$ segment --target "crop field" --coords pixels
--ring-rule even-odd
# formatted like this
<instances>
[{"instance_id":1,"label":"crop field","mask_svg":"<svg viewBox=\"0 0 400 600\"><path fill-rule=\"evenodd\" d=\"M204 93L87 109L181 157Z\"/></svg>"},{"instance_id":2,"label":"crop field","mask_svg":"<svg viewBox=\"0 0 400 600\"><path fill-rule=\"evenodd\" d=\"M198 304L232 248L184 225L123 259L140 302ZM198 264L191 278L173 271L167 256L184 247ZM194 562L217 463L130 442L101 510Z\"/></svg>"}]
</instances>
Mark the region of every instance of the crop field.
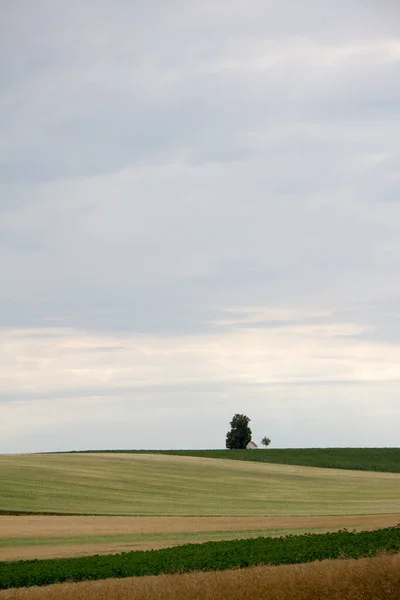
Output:
<instances>
[{"instance_id":1,"label":"crop field","mask_svg":"<svg viewBox=\"0 0 400 600\"><path fill-rule=\"evenodd\" d=\"M163 455L188 456L207 458L214 458L245 461L286 464L327 468L375 471L400 473L400 448L308 448L268 449L259 448L255 451L241 450L143 450L117 450L87 451L93 452L156 453Z\"/></svg>"},{"instance_id":2,"label":"crop field","mask_svg":"<svg viewBox=\"0 0 400 600\"><path fill-rule=\"evenodd\" d=\"M171 574L198 571L217 571L266 564L274 565L312 562L318 560L341 558L360 558L384 552L400 552L400 525L371 531L353 532L345 530L321 534L294 535L281 537L262 537L228 541L206 542L202 544L191 544L151 551L137 551L113 555L81 557L64 559L40 560L0 563L0 589L19 587L40 586L71 581L80 581L123 577Z\"/></svg>"},{"instance_id":3,"label":"crop field","mask_svg":"<svg viewBox=\"0 0 400 600\"><path fill-rule=\"evenodd\" d=\"M0 516L0 561L5 561L40 558L52 558L123 552L141 549L153 549L189 543L216 540L223 540L313 532L335 531L344 528L351 530L363 530L394 526L400 522L400 515L364 515L325 517L179 517L150 517L32 516Z\"/></svg>"},{"instance_id":4,"label":"crop field","mask_svg":"<svg viewBox=\"0 0 400 600\"><path fill-rule=\"evenodd\" d=\"M153 549L185 543L309 532L321 532L346 527L350 529L369 529L396 525L400 520L400 474L326 469L178 456L143 454L74 454L0 456L0 510L6 514L0 515L0 560L78 556L144 549ZM32 515L17 515L24 512Z\"/></svg>"},{"instance_id":5,"label":"crop field","mask_svg":"<svg viewBox=\"0 0 400 600\"><path fill-rule=\"evenodd\" d=\"M190 573L178 576L161 574L179 571L228 569L269 562L273 563L306 561L344 556L365 556L381 550L399 551L400 544L400 474L391 472L314 468L294 465L150 453L67 453L32 455L0 455L0 562L0 574L4 585L9 573L24 585L42 584L75 579L125 577L135 574L148 575L155 573L171 582L171 597L206 598L205 592L185 596L185 586L206 586L212 599L221 597L211 582L219 581L218 588L225 586L224 599L238 590L229 583L239 576L236 571L227 573ZM21 588L0 592L0 599L36 598L105 597L112 599L128 598L125 581L66 583L29 590L29 596ZM131 597L156 598L161 591L153 577L141 577L144 587L135 579L131 587L139 592ZM356 534L337 530L363 530L361 536L368 536L371 529L388 528L370 532L371 538L355 538ZM253 589L252 596L258 599L265 583L260 570L259 591ZM387 568L392 570L393 556L385 556L370 560L384 560ZM54 558L47 561L17 562L32 558ZM273 581L273 567L255 567L268 570L268 577ZM282 546L278 536L292 534ZM137 573L128 565L142 565ZM329 535L341 536L339 545ZM315 549L310 551L310 540L314 539ZM266 553L272 553L269 561L265 559ZM155 554L142 551L153 548ZM304 543L301 534L307 532ZM89 562L68 563L72 560ZM221 577L227 577L225 585Z\"/></svg>"},{"instance_id":6,"label":"crop field","mask_svg":"<svg viewBox=\"0 0 400 600\"><path fill-rule=\"evenodd\" d=\"M0 591L0 600L200 600L242 600L247 597L256 600L347 600L398 600L400 596L400 554L392 554L354 560L327 560L304 564L273 566L263 566L215 572L198 572L175 575L166 575L60 584L37 587L14 589Z\"/></svg>"},{"instance_id":7,"label":"crop field","mask_svg":"<svg viewBox=\"0 0 400 600\"><path fill-rule=\"evenodd\" d=\"M4 513L39 513L106 515L171 516L252 516L400 514L400 474L394 473L341 470L263 463L153 454L99 454L8 455L0 455L0 511Z\"/></svg>"}]
</instances>

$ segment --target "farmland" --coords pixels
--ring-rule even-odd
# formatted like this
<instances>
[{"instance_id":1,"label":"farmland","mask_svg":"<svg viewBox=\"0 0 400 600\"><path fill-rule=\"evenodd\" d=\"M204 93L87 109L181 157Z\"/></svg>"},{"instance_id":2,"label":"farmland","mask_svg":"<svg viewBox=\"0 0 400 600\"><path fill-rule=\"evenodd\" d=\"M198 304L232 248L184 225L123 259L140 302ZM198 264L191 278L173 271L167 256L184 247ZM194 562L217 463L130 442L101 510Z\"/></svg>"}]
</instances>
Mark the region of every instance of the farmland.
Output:
<instances>
[{"instance_id":1,"label":"farmland","mask_svg":"<svg viewBox=\"0 0 400 600\"><path fill-rule=\"evenodd\" d=\"M202 571L222 570L267 564L273 565L303 563L334 558L360 558L366 556L372 556L383 551L400 552L400 525L395 527L371 531L351 532L344 530L338 532L321 534L311 534L273 538L269 537L260 537L253 540L237 540L222 542L208 542L198 545L192 544L152 551L139 551L114 555L97 556L51 560L39 560L4 563L0 564L0 588L8 588L50 584L68 581L80 581L121 577L155 575Z\"/></svg>"},{"instance_id":2,"label":"farmland","mask_svg":"<svg viewBox=\"0 0 400 600\"><path fill-rule=\"evenodd\" d=\"M400 515L310 516L282 517L111 517L94 516L0 516L0 561L41 558L49 558L112 553L143 549L153 549L188 543L218 540L242 539L261 536L274 536L312 532L334 531L344 528L355 530L377 529L396 525L400 520Z\"/></svg>"},{"instance_id":3,"label":"farmland","mask_svg":"<svg viewBox=\"0 0 400 600\"><path fill-rule=\"evenodd\" d=\"M214 581L226 591L224 598L235 597L237 590L231 583L238 576L236 572L206 574L164 575L178 571L225 569L270 563L306 561L339 556L357 556L370 555L380 550L399 551L400 545L400 490L399 455L396 449L309 449L305 450L209 451L174 451L158 452L132 451L0 456L0 561L12 561L0 563L4 585L47 584L75 579L125 577L141 574L149 584L136 582L130 587L145 590L143 598L154 598L159 584L150 573L157 573L160 581L165 577L172 596L185 598L180 586L206 586L211 591ZM51 585L36 591L38 598L59 598L59 594L82 593L82 597L117 597L127 584L111 579L107 582L60 583L55 591ZM393 578L393 590L398 590L399 581L392 577L399 560L398 554L366 559L371 566L362 573L363 582L375 572L371 586L383 585L388 599L388 581ZM260 588L265 585L265 573L273 581L275 569L287 569L288 577L298 581L301 572L293 567L265 567L255 567ZM388 531L388 539L374 543L381 533L372 531L358 551L354 534L338 531L344 528L366 534L370 530ZM289 534L282 554L266 559L272 540ZM314 566L307 571L308 585L321 585L321 567ZM352 561L346 575L349 589L361 563ZM339 546L332 545L323 533L336 531L341 540ZM24 590L10 590L4 598L24 599ZM327 573L338 575L338 564L328 560ZM250 586L256 580L244 570L240 577ZM373 568L377 564L388 576L384 583ZM141 564L144 570L135 571L131 564ZM316 539L328 540L325 550ZM19 560L52 559L30 563ZM310 546L310 540L316 540L315 551ZM63 562L63 558L84 562Z\"/></svg>"},{"instance_id":4,"label":"farmland","mask_svg":"<svg viewBox=\"0 0 400 600\"><path fill-rule=\"evenodd\" d=\"M0 509L4 514L0 518L0 560L11 560L76 556L166 547L191 542L198 542L336 530L345 527L358 530L394 526L400 521L400 475L395 473L321 469L308 467L157 454L104 453L74 453L66 454L0 456L1 485L0 492Z\"/></svg>"},{"instance_id":5,"label":"farmland","mask_svg":"<svg viewBox=\"0 0 400 600\"><path fill-rule=\"evenodd\" d=\"M0 510L4 513L31 513L156 516L252 516L398 514L400 510L400 475L396 473L373 472L327 469L275 464L152 454L100 454L0 455L0 469L2 480L0 491Z\"/></svg>"},{"instance_id":6,"label":"farmland","mask_svg":"<svg viewBox=\"0 0 400 600\"><path fill-rule=\"evenodd\" d=\"M14 589L0 591L0 600L177 600L195 600L241 600L246 597L258 600L269 598L276 600L350 600L356 599L369 600L397 600L400 596L400 554L395 555L383 555L370 558L339 560L327 560L298 565L262 566L223 571L190 573L175 575L165 575L50 585L43 587Z\"/></svg>"},{"instance_id":7,"label":"farmland","mask_svg":"<svg viewBox=\"0 0 400 600\"><path fill-rule=\"evenodd\" d=\"M400 448L299 448L277 449L264 449L260 448L256 451L238 450L153 450L107 450L106 452L148 453L166 455L212 458L269 463L274 463L327 468L375 471L400 473Z\"/></svg>"}]
</instances>

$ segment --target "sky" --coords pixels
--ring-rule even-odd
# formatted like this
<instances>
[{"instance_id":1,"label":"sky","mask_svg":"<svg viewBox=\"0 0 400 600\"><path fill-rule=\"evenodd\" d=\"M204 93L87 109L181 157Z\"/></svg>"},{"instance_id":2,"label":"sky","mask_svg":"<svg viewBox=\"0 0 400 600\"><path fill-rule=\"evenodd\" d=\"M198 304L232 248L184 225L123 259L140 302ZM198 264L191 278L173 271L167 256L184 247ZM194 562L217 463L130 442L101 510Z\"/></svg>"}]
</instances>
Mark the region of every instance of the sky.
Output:
<instances>
[{"instance_id":1,"label":"sky","mask_svg":"<svg viewBox=\"0 0 400 600\"><path fill-rule=\"evenodd\" d=\"M1 0L0 13L0 453L11 453L96 448L223 448L233 414L248 414L255 443L268 436L272 447L400 446L400 9L396 0L212 0L149 0L145 2L93 0Z\"/></svg>"}]
</instances>

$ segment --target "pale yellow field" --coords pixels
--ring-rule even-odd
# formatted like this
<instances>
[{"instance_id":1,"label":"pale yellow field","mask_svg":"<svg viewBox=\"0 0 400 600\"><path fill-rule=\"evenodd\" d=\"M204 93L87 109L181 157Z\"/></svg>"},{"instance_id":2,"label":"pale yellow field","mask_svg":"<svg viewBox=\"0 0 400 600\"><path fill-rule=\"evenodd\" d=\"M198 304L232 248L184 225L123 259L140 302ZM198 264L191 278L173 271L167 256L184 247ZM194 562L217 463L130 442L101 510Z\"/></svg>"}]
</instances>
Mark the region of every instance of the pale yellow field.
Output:
<instances>
[{"instance_id":1,"label":"pale yellow field","mask_svg":"<svg viewBox=\"0 0 400 600\"><path fill-rule=\"evenodd\" d=\"M292 533L319 532L344 528L362 530L393 526L400 522L400 515L364 515L329 517L314 516L310 517L157 517L19 516L0 516L0 561L39 558L48 558L120 552L141 549L153 549L187 543L202 542L212 540L281 535Z\"/></svg>"},{"instance_id":2,"label":"pale yellow field","mask_svg":"<svg viewBox=\"0 0 400 600\"><path fill-rule=\"evenodd\" d=\"M204 573L199 572L177 575L162 575L155 577L143 577L51 585L51 586L0 591L0 600L247 600L400 600L400 554L353 560L324 561L298 565L252 567L247 569Z\"/></svg>"},{"instance_id":3,"label":"pale yellow field","mask_svg":"<svg viewBox=\"0 0 400 600\"><path fill-rule=\"evenodd\" d=\"M216 459L144 454L63 454L59 455L0 455L0 510L78 514L198 516L248 516L394 514L400 513L400 474L328 469Z\"/></svg>"}]
</instances>

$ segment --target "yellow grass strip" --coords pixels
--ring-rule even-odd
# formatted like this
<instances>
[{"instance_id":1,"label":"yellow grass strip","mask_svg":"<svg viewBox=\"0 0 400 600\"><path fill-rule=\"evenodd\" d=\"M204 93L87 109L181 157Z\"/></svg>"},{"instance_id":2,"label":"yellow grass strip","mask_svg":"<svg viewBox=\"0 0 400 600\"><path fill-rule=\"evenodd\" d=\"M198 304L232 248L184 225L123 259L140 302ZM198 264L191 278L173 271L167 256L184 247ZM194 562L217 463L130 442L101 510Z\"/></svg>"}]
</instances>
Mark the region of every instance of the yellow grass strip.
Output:
<instances>
[{"instance_id":1,"label":"yellow grass strip","mask_svg":"<svg viewBox=\"0 0 400 600\"><path fill-rule=\"evenodd\" d=\"M382 555L367 559L326 561L297 565L288 565L275 567L267 566L229 571L205 573L198 572L180 575L166 575L155 577L142 577L117 580L113 579L101 581L52 585L40 588L30 588L0 591L0 600L211 600L400 600L400 554L396 555Z\"/></svg>"}]
</instances>

